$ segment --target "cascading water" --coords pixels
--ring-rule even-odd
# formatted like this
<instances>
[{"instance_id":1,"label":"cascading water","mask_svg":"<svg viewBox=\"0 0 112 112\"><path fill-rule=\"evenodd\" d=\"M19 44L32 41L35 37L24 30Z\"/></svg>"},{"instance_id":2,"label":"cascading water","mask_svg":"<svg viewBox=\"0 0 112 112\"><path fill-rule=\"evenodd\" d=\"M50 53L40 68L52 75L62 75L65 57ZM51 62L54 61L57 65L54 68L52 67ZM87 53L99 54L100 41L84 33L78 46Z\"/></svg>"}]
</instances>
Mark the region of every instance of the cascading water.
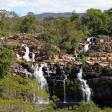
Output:
<instances>
[{"instance_id":1,"label":"cascading water","mask_svg":"<svg viewBox=\"0 0 112 112\"><path fill-rule=\"evenodd\" d=\"M93 38L95 37L89 37L91 38L87 38L87 43L84 47L84 52L87 52L89 49L89 45L91 44L91 40L95 39Z\"/></svg>"},{"instance_id":2,"label":"cascading water","mask_svg":"<svg viewBox=\"0 0 112 112\"><path fill-rule=\"evenodd\" d=\"M35 53L32 53L32 62L35 62Z\"/></svg>"},{"instance_id":3,"label":"cascading water","mask_svg":"<svg viewBox=\"0 0 112 112\"><path fill-rule=\"evenodd\" d=\"M46 92L48 93L48 86L47 81L44 77L43 73L42 68L45 67L45 64L41 64L39 68L39 66L37 63L34 67L34 75L33 73L34 77L38 80L39 85L41 88L42 89ZM48 104L49 102L48 98L44 98L40 96L38 96L38 103L41 104ZM35 97L34 99L36 99Z\"/></svg>"},{"instance_id":4,"label":"cascading water","mask_svg":"<svg viewBox=\"0 0 112 112\"><path fill-rule=\"evenodd\" d=\"M27 69L24 69L23 74L24 72L27 76L28 78L28 76L31 77L32 77L32 74L30 72L29 73Z\"/></svg>"},{"instance_id":5,"label":"cascading water","mask_svg":"<svg viewBox=\"0 0 112 112\"><path fill-rule=\"evenodd\" d=\"M19 54L16 54L17 60L20 60L21 58Z\"/></svg>"},{"instance_id":6,"label":"cascading water","mask_svg":"<svg viewBox=\"0 0 112 112\"><path fill-rule=\"evenodd\" d=\"M25 54L23 57L26 61L30 61L29 52L30 54L29 47L27 46L25 46L25 51L26 49Z\"/></svg>"},{"instance_id":7,"label":"cascading water","mask_svg":"<svg viewBox=\"0 0 112 112\"><path fill-rule=\"evenodd\" d=\"M88 84L87 85L87 81L82 78L83 70L81 66L79 73L78 72L77 77L81 84L81 88L83 93L82 96L83 94L83 100L86 101L90 101L91 97L91 90ZM87 39L87 43L84 47L84 53L88 51L89 50L89 46L92 42L90 41L93 40L94 37L91 37Z\"/></svg>"},{"instance_id":8,"label":"cascading water","mask_svg":"<svg viewBox=\"0 0 112 112\"><path fill-rule=\"evenodd\" d=\"M66 83L67 77L65 75L65 79L63 81L64 95L64 99L63 103L67 103L66 96Z\"/></svg>"},{"instance_id":9,"label":"cascading water","mask_svg":"<svg viewBox=\"0 0 112 112\"><path fill-rule=\"evenodd\" d=\"M88 84L87 85L87 81L82 78L82 76L83 70L81 66L79 73L78 72L77 77L80 82L81 87L82 91L83 95L82 93L83 97L83 100L86 101L90 101L91 97L91 90Z\"/></svg>"},{"instance_id":10,"label":"cascading water","mask_svg":"<svg viewBox=\"0 0 112 112\"><path fill-rule=\"evenodd\" d=\"M86 44L84 47L84 52L87 52L89 49L89 44Z\"/></svg>"}]
</instances>

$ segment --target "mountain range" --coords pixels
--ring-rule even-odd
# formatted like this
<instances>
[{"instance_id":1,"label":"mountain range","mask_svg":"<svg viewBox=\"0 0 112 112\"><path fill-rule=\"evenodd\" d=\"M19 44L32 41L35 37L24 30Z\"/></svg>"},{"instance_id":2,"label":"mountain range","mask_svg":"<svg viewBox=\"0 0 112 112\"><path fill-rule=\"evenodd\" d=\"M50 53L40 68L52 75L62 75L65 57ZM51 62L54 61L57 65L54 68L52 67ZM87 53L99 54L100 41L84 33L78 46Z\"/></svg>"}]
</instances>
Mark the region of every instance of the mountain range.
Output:
<instances>
[{"instance_id":1,"label":"mountain range","mask_svg":"<svg viewBox=\"0 0 112 112\"><path fill-rule=\"evenodd\" d=\"M47 13L37 14L37 17L42 18L60 18L67 17L68 18L72 16L72 13L70 12L65 12L63 13Z\"/></svg>"}]
</instances>

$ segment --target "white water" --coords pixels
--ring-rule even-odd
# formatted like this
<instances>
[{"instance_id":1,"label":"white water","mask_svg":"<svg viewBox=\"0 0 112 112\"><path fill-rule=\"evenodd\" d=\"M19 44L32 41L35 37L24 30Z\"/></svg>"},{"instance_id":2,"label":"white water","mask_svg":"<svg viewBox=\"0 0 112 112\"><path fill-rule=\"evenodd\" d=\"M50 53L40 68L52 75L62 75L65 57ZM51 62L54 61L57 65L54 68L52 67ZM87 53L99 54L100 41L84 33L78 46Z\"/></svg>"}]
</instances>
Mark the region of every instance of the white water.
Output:
<instances>
[{"instance_id":1,"label":"white water","mask_svg":"<svg viewBox=\"0 0 112 112\"><path fill-rule=\"evenodd\" d=\"M82 75L83 71L82 67L81 67L79 72L77 76L79 80L81 83L81 87L83 94L83 100L86 101L90 101L91 97L91 90L88 84L87 85L87 81L82 78ZM91 37L87 39L87 43L84 47L84 53L88 51L89 49L89 45L93 42L90 40L94 38L95 37Z\"/></svg>"},{"instance_id":2,"label":"white water","mask_svg":"<svg viewBox=\"0 0 112 112\"><path fill-rule=\"evenodd\" d=\"M40 88L44 90L46 92L48 92L48 86L47 81L44 77L42 69L45 65L46 64L41 64L40 68L38 64L37 63L34 67L34 76L38 81ZM40 96L38 96L38 103L41 104L48 104L49 102L48 98L44 98ZM34 97L34 99L35 99L35 98Z\"/></svg>"},{"instance_id":3,"label":"white water","mask_svg":"<svg viewBox=\"0 0 112 112\"><path fill-rule=\"evenodd\" d=\"M91 97L91 90L88 84L87 85L87 81L82 78L82 75L83 71L81 66L79 73L78 72L77 77L81 84L82 94L83 92L82 96L83 94L83 100L86 101L90 101Z\"/></svg>"},{"instance_id":4,"label":"white water","mask_svg":"<svg viewBox=\"0 0 112 112\"><path fill-rule=\"evenodd\" d=\"M84 52L87 52L89 49L89 44L86 44L84 47Z\"/></svg>"},{"instance_id":5,"label":"white water","mask_svg":"<svg viewBox=\"0 0 112 112\"><path fill-rule=\"evenodd\" d=\"M35 62L35 53L32 53L32 62Z\"/></svg>"},{"instance_id":6,"label":"white water","mask_svg":"<svg viewBox=\"0 0 112 112\"><path fill-rule=\"evenodd\" d=\"M22 46L26 47L25 48L25 55L22 57L21 58L19 54L16 54L17 60L24 59L28 62L29 61L35 62L35 53L32 52L32 58L30 60L30 55L29 57L30 51L28 46L23 44Z\"/></svg>"},{"instance_id":7,"label":"white water","mask_svg":"<svg viewBox=\"0 0 112 112\"><path fill-rule=\"evenodd\" d=\"M17 60L20 60L21 58L19 54L16 54Z\"/></svg>"},{"instance_id":8,"label":"white water","mask_svg":"<svg viewBox=\"0 0 112 112\"><path fill-rule=\"evenodd\" d=\"M29 52L30 54L29 47L27 46L25 46L25 51L26 49L25 54L23 57L26 61L30 61Z\"/></svg>"},{"instance_id":9,"label":"white water","mask_svg":"<svg viewBox=\"0 0 112 112\"><path fill-rule=\"evenodd\" d=\"M68 102L66 100L66 79L63 80L64 93L64 99L63 103L64 103Z\"/></svg>"},{"instance_id":10,"label":"white water","mask_svg":"<svg viewBox=\"0 0 112 112\"><path fill-rule=\"evenodd\" d=\"M24 69L23 73L24 73L28 76L32 77L32 74L31 73L26 70L28 69Z\"/></svg>"},{"instance_id":11,"label":"white water","mask_svg":"<svg viewBox=\"0 0 112 112\"><path fill-rule=\"evenodd\" d=\"M66 84L67 76L65 74L65 79L63 81L64 95L64 99L63 103L67 103L66 94Z\"/></svg>"},{"instance_id":12,"label":"white water","mask_svg":"<svg viewBox=\"0 0 112 112\"><path fill-rule=\"evenodd\" d=\"M89 50L89 46L91 43L91 39L95 38L93 37L89 37L91 38L87 38L87 43L84 47L84 52L87 52Z\"/></svg>"},{"instance_id":13,"label":"white water","mask_svg":"<svg viewBox=\"0 0 112 112\"><path fill-rule=\"evenodd\" d=\"M87 41L90 42L91 38L87 38Z\"/></svg>"}]
</instances>

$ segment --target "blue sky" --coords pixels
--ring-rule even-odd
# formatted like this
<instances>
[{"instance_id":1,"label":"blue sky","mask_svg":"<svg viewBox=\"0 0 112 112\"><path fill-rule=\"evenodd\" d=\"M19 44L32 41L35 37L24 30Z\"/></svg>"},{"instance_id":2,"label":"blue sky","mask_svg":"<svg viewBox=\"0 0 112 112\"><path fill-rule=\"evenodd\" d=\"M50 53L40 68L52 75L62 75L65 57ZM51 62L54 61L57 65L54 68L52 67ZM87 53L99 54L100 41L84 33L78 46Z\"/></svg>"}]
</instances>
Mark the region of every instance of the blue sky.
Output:
<instances>
[{"instance_id":1,"label":"blue sky","mask_svg":"<svg viewBox=\"0 0 112 112\"><path fill-rule=\"evenodd\" d=\"M35 13L37 14L45 12L73 12L71 11L76 10L76 12L83 12L89 8L98 8L102 10L106 10L110 8L112 8L112 0L0 0L0 9L13 10L16 12L17 12L17 14L21 15L25 15L26 13L30 11Z\"/></svg>"}]
</instances>

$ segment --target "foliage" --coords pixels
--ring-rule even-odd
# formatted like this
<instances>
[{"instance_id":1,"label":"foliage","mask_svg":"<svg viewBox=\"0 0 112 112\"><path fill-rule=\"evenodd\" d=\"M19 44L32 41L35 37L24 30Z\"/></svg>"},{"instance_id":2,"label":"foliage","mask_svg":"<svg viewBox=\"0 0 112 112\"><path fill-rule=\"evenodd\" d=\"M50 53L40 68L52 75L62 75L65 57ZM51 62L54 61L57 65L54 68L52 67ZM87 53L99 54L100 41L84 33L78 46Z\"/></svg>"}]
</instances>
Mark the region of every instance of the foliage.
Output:
<instances>
[{"instance_id":1,"label":"foliage","mask_svg":"<svg viewBox=\"0 0 112 112\"><path fill-rule=\"evenodd\" d=\"M81 36L82 36L84 35L80 32L82 31L77 30L76 26L75 28L75 23L74 21L70 21L70 19L67 19L63 18L65 19L61 19L51 20L45 21L44 26L44 31L46 35L46 37L45 41L47 44L49 44L47 43L52 44L60 48L61 52L65 51L63 52L65 53L73 53L75 49L79 48L78 47L78 44Z\"/></svg>"},{"instance_id":2,"label":"foliage","mask_svg":"<svg viewBox=\"0 0 112 112\"><path fill-rule=\"evenodd\" d=\"M47 112L111 112L112 110L111 108L107 108L103 109L99 108L97 105L92 102L86 103L88 102L82 102L77 105L74 104L74 106L70 106L69 104L69 108L65 107L66 108L63 108L59 109L61 108L53 109L50 105L46 106L42 106L41 109L42 107L42 111Z\"/></svg>"},{"instance_id":3,"label":"foliage","mask_svg":"<svg viewBox=\"0 0 112 112\"><path fill-rule=\"evenodd\" d=\"M70 53L68 54L74 53L75 50L79 50L78 49L80 38L82 38L86 36L95 36L100 34L111 35L112 35L112 9L110 9L104 12L98 9L89 9L83 14L77 14L74 10L71 18L66 18L48 19L44 19L44 20L37 18L34 14L30 14L26 16L22 17L11 18L1 19L0 22L0 36L8 36L17 33L22 33L37 34L37 33L46 35L45 36L44 41L48 46L49 44L49 49L47 53L48 55L53 54L58 54L63 53L61 54ZM54 49L53 51L52 46L53 45L59 48L60 50L60 52L58 52Z\"/></svg>"},{"instance_id":4,"label":"foliage","mask_svg":"<svg viewBox=\"0 0 112 112\"><path fill-rule=\"evenodd\" d=\"M27 112L38 112L36 111L35 111L34 107L29 103L25 102L21 100L15 100L17 99L13 100L12 99L10 100L5 100L7 99L3 100L5 99L0 99L0 111L3 112L24 112L22 111Z\"/></svg>"},{"instance_id":5,"label":"foliage","mask_svg":"<svg viewBox=\"0 0 112 112\"><path fill-rule=\"evenodd\" d=\"M12 53L10 49L9 51L8 47L7 49L6 46L0 46L0 77L2 77L8 74L9 74L11 69L9 68L11 68L11 64L14 62L14 58Z\"/></svg>"},{"instance_id":6,"label":"foliage","mask_svg":"<svg viewBox=\"0 0 112 112\"><path fill-rule=\"evenodd\" d=\"M29 79L30 78L18 76L6 75L8 76L3 77L5 78L0 79L0 111L5 112L23 112L21 111L28 112L37 112L37 111L39 108L35 110L36 107L34 105L35 101L34 103L33 98L34 94L36 94L46 98L47 96L47 95L44 91L40 89L38 84L37 81ZM38 107L38 104L37 105Z\"/></svg>"},{"instance_id":7,"label":"foliage","mask_svg":"<svg viewBox=\"0 0 112 112\"><path fill-rule=\"evenodd\" d=\"M24 17L21 21L20 28L20 32L23 33L32 33L36 32L37 18L34 16L28 16Z\"/></svg>"},{"instance_id":8,"label":"foliage","mask_svg":"<svg viewBox=\"0 0 112 112\"><path fill-rule=\"evenodd\" d=\"M92 35L96 36L94 35L104 34L106 35L111 34L111 29L110 31L111 27L110 24L112 21L110 13L112 11L107 11L106 13L101 11L102 10L96 9L88 9L84 15L79 19L79 24L78 24L83 31L86 35Z\"/></svg>"},{"instance_id":9,"label":"foliage","mask_svg":"<svg viewBox=\"0 0 112 112\"><path fill-rule=\"evenodd\" d=\"M79 107L76 107L75 112L101 112L101 109L99 108L93 103L92 102L90 103L81 102Z\"/></svg>"},{"instance_id":10,"label":"foliage","mask_svg":"<svg viewBox=\"0 0 112 112\"><path fill-rule=\"evenodd\" d=\"M34 93L36 94L40 94L44 96L42 97L47 97L47 95L41 90L37 84L38 84L37 81L32 81L32 80L28 78L24 78L19 76L17 76L8 75L6 76L2 79L0 81L0 85L1 93L0 91L1 98L8 99L21 99L28 102L32 102L33 98L32 100Z\"/></svg>"}]
</instances>

